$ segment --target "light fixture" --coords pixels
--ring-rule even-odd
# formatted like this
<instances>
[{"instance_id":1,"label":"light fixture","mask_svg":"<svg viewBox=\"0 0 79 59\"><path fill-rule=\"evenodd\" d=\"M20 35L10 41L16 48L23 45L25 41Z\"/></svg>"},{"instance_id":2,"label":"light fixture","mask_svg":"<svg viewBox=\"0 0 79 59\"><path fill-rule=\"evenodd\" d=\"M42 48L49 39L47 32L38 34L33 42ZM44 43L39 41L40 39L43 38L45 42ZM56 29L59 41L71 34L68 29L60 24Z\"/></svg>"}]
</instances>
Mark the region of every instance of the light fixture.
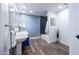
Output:
<instances>
[{"instance_id":1,"label":"light fixture","mask_svg":"<svg viewBox=\"0 0 79 59\"><path fill-rule=\"evenodd\" d=\"M27 7L23 6L24 9Z\"/></svg>"},{"instance_id":2,"label":"light fixture","mask_svg":"<svg viewBox=\"0 0 79 59\"><path fill-rule=\"evenodd\" d=\"M30 11L30 13L33 13L33 11Z\"/></svg>"},{"instance_id":3,"label":"light fixture","mask_svg":"<svg viewBox=\"0 0 79 59\"><path fill-rule=\"evenodd\" d=\"M60 9L63 7L61 6L57 7Z\"/></svg>"}]
</instances>

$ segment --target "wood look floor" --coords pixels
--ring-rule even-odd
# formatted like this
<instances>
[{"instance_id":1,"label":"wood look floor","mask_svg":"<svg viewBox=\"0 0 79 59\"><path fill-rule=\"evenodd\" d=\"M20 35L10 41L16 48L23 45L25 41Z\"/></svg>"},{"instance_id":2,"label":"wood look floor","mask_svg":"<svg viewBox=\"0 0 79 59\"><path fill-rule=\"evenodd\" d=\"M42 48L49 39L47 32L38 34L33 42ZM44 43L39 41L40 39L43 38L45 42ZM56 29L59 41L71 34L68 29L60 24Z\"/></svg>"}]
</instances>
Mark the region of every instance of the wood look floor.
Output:
<instances>
[{"instance_id":1,"label":"wood look floor","mask_svg":"<svg viewBox=\"0 0 79 59\"><path fill-rule=\"evenodd\" d=\"M22 52L23 55L68 55L69 53L69 48L66 46L62 44L56 42L54 43L50 43L50 44L45 41L46 40L40 39L33 39L31 40L30 41L30 46L26 48L23 49Z\"/></svg>"}]
</instances>

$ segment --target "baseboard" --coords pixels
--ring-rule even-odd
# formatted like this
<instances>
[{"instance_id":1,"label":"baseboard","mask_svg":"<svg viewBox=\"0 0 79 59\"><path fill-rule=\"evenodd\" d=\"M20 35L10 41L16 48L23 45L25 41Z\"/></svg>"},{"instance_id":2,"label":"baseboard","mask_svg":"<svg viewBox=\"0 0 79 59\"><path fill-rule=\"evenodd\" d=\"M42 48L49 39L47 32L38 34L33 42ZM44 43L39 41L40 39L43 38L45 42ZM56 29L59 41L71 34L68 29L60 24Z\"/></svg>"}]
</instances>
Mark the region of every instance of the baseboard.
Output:
<instances>
[{"instance_id":1,"label":"baseboard","mask_svg":"<svg viewBox=\"0 0 79 59\"><path fill-rule=\"evenodd\" d=\"M70 45L68 43L63 41L59 41L60 43L65 45L68 46Z\"/></svg>"},{"instance_id":2,"label":"baseboard","mask_svg":"<svg viewBox=\"0 0 79 59\"><path fill-rule=\"evenodd\" d=\"M35 37L30 37L30 39L37 39L41 37L39 36Z\"/></svg>"}]
</instances>

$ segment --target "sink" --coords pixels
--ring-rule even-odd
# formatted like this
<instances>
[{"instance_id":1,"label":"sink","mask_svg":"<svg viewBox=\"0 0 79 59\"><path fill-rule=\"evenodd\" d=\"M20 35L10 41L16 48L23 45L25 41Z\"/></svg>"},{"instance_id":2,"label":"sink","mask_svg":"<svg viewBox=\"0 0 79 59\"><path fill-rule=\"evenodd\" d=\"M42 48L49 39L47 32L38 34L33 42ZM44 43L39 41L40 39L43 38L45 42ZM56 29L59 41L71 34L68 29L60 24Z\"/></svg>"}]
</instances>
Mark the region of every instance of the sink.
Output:
<instances>
[{"instance_id":1,"label":"sink","mask_svg":"<svg viewBox=\"0 0 79 59\"><path fill-rule=\"evenodd\" d=\"M21 48L22 50L22 41L23 41L27 40L25 39L28 38L29 33L26 31L22 31L20 32L16 32L16 34L15 38L17 43L16 44L16 53L17 55L21 55L22 53Z\"/></svg>"},{"instance_id":2,"label":"sink","mask_svg":"<svg viewBox=\"0 0 79 59\"><path fill-rule=\"evenodd\" d=\"M16 32L16 36L15 37L16 41L23 41L28 37L29 33L26 31L22 31L20 32Z\"/></svg>"}]
</instances>

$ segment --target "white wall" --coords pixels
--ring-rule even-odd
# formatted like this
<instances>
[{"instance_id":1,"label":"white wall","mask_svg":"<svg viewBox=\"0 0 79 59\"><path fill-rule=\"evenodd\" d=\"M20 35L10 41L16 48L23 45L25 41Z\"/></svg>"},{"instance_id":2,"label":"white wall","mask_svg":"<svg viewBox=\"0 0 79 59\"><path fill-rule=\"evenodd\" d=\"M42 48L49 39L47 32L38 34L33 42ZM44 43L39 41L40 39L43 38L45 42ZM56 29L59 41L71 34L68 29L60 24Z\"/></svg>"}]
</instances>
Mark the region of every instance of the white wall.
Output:
<instances>
[{"instance_id":1,"label":"white wall","mask_svg":"<svg viewBox=\"0 0 79 59\"><path fill-rule=\"evenodd\" d=\"M68 38L69 34L69 10L67 9L65 9L57 13L57 26L59 30L59 36L60 42L64 44L69 46L69 36Z\"/></svg>"},{"instance_id":2,"label":"white wall","mask_svg":"<svg viewBox=\"0 0 79 59\"><path fill-rule=\"evenodd\" d=\"M79 39L78 39L74 36L77 36L79 33L79 4L69 4L69 11L70 19L69 17L70 25L70 45L69 54L72 55L76 55L74 54L79 55Z\"/></svg>"},{"instance_id":3,"label":"white wall","mask_svg":"<svg viewBox=\"0 0 79 59\"><path fill-rule=\"evenodd\" d=\"M9 11L8 4L6 3L1 3L0 6L0 54L9 54L10 42L9 27L5 27L6 24L9 25Z\"/></svg>"}]
</instances>

